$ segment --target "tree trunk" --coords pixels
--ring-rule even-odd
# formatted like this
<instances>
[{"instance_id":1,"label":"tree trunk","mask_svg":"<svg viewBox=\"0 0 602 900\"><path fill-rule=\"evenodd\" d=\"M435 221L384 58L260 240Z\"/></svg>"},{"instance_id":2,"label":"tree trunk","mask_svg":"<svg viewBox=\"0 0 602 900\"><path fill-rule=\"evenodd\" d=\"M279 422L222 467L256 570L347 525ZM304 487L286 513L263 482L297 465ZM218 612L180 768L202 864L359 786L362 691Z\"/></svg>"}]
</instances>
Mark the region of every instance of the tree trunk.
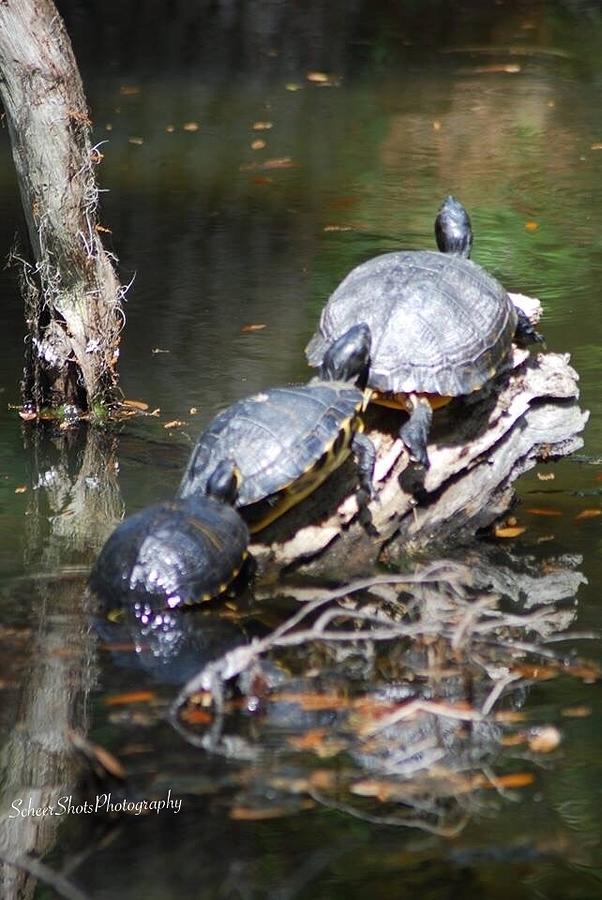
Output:
<instances>
[{"instance_id":1,"label":"tree trunk","mask_svg":"<svg viewBox=\"0 0 602 900\"><path fill-rule=\"evenodd\" d=\"M25 264L24 272L29 350L24 383L25 400L37 414L42 406L68 405L78 411L94 411L98 404L110 403L115 397L119 336L123 318L121 307L122 290L108 254L104 250L97 229L98 190L93 169L102 157L90 142L90 120L79 73L67 32L52 0L0 0L0 87L35 265Z\"/></svg>"}]
</instances>

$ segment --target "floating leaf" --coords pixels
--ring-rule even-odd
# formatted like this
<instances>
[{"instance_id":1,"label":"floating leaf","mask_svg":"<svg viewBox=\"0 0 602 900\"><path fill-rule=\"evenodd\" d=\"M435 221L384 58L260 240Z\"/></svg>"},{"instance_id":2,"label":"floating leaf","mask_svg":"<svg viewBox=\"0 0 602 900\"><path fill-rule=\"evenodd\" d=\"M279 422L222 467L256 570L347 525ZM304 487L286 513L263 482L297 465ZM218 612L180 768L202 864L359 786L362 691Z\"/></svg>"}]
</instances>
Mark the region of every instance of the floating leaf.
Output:
<instances>
[{"instance_id":1,"label":"floating leaf","mask_svg":"<svg viewBox=\"0 0 602 900\"><path fill-rule=\"evenodd\" d=\"M437 132L441 130L442 128L442 124L440 120L434 120L432 124L433 130Z\"/></svg>"},{"instance_id":2,"label":"floating leaf","mask_svg":"<svg viewBox=\"0 0 602 900\"><path fill-rule=\"evenodd\" d=\"M312 786L319 790L326 790L330 789L335 785L338 775L339 774L331 769L316 769L311 772L309 779Z\"/></svg>"},{"instance_id":3,"label":"floating leaf","mask_svg":"<svg viewBox=\"0 0 602 900\"><path fill-rule=\"evenodd\" d=\"M539 225L537 222L531 221L527 221L524 225L524 229L528 232L534 232L539 229Z\"/></svg>"},{"instance_id":4,"label":"floating leaf","mask_svg":"<svg viewBox=\"0 0 602 900\"><path fill-rule=\"evenodd\" d=\"M281 807L273 806L261 808L237 806L232 808L229 815L232 819L244 821L259 821L280 818L291 813L290 807ZM305 800L300 805L300 809L310 809L315 805L313 801Z\"/></svg>"},{"instance_id":5,"label":"floating leaf","mask_svg":"<svg viewBox=\"0 0 602 900\"><path fill-rule=\"evenodd\" d=\"M352 226L348 225L326 225L323 229L324 232L346 232L354 230Z\"/></svg>"},{"instance_id":6,"label":"floating leaf","mask_svg":"<svg viewBox=\"0 0 602 900\"><path fill-rule=\"evenodd\" d=\"M559 673L557 667L546 665L515 664L512 668L512 672L521 676L522 678L541 681L545 680L549 680L556 677Z\"/></svg>"},{"instance_id":7,"label":"floating leaf","mask_svg":"<svg viewBox=\"0 0 602 900\"><path fill-rule=\"evenodd\" d=\"M498 526L494 529L494 533L497 538L509 539L517 537L524 533L527 530L525 526Z\"/></svg>"},{"instance_id":8,"label":"floating leaf","mask_svg":"<svg viewBox=\"0 0 602 900\"><path fill-rule=\"evenodd\" d=\"M74 731L69 731L68 736L73 746L83 754L88 760L98 762L101 768L111 775L121 780L125 780L126 774L124 767L121 763L114 755L104 748L97 744L92 743L81 733Z\"/></svg>"},{"instance_id":9,"label":"floating leaf","mask_svg":"<svg viewBox=\"0 0 602 900\"><path fill-rule=\"evenodd\" d=\"M165 127L165 131L170 134L175 132L175 126L172 124L170 124Z\"/></svg>"},{"instance_id":10,"label":"floating leaf","mask_svg":"<svg viewBox=\"0 0 602 900\"><path fill-rule=\"evenodd\" d=\"M145 140L141 137L130 137L128 140L129 143L135 145L143 145Z\"/></svg>"},{"instance_id":11,"label":"floating leaf","mask_svg":"<svg viewBox=\"0 0 602 900\"><path fill-rule=\"evenodd\" d=\"M26 485L20 485L15 488L14 493L17 494L21 494L26 493L28 489Z\"/></svg>"},{"instance_id":12,"label":"floating leaf","mask_svg":"<svg viewBox=\"0 0 602 900\"><path fill-rule=\"evenodd\" d=\"M471 71L477 74L482 74L493 73L516 74L521 72L521 66L518 64L490 64L492 65L474 67Z\"/></svg>"},{"instance_id":13,"label":"floating leaf","mask_svg":"<svg viewBox=\"0 0 602 900\"><path fill-rule=\"evenodd\" d=\"M172 420L164 424L164 429L169 429L178 428L183 426L187 424L184 420Z\"/></svg>"},{"instance_id":14,"label":"floating leaf","mask_svg":"<svg viewBox=\"0 0 602 900\"><path fill-rule=\"evenodd\" d=\"M580 521L595 518L602 515L602 509L596 508L587 508L578 513L575 517L575 521Z\"/></svg>"},{"instance_id":15,"label":"floating leaf","mask_svg":"<svg viewBox=\"0 0 602 900\"><path fill-rule=\"evenodd\" d=\"M262 139L255 139L251 144L251 149L255 151L263 149L267 146L267 142Z\"/></svg>"},{"instance_id":16,"label":"floating leaf","mask_svg":"<svg viewBox=\"0 0 602 900\"><path fill-rule=\"evenodd\" d=\"M323 728L317 728L315 729L310 729L304 734L299 736L293 735L288 738L288 744L298 750L303 751L305 750L314 752L318 757L323 759L332 757L346 749L347 745L344 741L331 738L328 738L328 730Z\"/></svg>"},{"instance_id":17,"label":"floating leaf","mask_svg":"<svg viewBox=\"0 0 602 900\"><path fill-rule=\"evenodd\" d=\"M198 413L198 408L196 407L191 407L189 410L189 414L192 415L197 415Z\"/></svg>"},{"instance_id":18,"label":"floating leaf","mask_svg":"<svg viewBox=\"0 0 602 900\"><path fill-rule=\"evenodd\" d=\"M598 142L591 145L590 149L596 151L602 150L602 142Z\"/></svg>"},{"instance_id":19,"label":"floating leaf","mask_svg":"<svg viewBox=\"0 0 602 900\"><path fill-rule=\"evenodd\" d=\"M311 82L321 84L326 83L330 81L329 75L323 72L315 71L310 72L306 73L306 79Z\"/></svg>"},{"instance_id":20,"label":"floating leaf","mask_svg":"<svg viewBox=\"0 0 602 900\"><path fill-rule=\"evenodd\" d=\"M583 718L587 717L591 715L592 711L591 707L584 705L579 705L577 706L567 707L562 710L562 716L570 718Z\"/></svg>"},{"instance_id":21,"label":"floating leaf","mask_svg":"<svg viewBox=\"0 0 602 900\"><path fill-rule=\"evenodd\" d=\"M212 723L214 717L207 710L199 708L186 708L181 713L181 719L187 723L193 725L208 725Z\"/></svg>"},{"instance_id":22,"label":"floating leaf","mask_svg":"<svg viewBox=\"0 0 602 900\"><path fill-rule=\"evenodd\" d=\"M193 121L189 121L182 125L183 130L190 133L194 133L198 131L200 126L197 122Z\"/></svg>"},{"instance_id":23,"label":"floating leaf","mask_svg":"<svg viewBox=\"0 0 602 900\"><path fill-rule=\"evenodd\" d=\"M564 513L560 510L550 507L531 507L526 509L526 513L527 512L533 515L545 517L561 517Z\"/></svg>"},{"instance_id":24,"label":"floating leaf","mask_svg":"<svg viewBox=\"0 0 602 900\"><path fill-rule=\"evenodd\" d=\"M286 702L299 705L303 710L310 711L316 711L345 708L349 705L347 698L335 693L329 694L317 694L284 692L279 694L273 694L271 697L272 702Z\"/></svg>"},{"instance_id":25,"label":"floating leaf","mask_svg":"<svg viewBox=\"0 0 602 900\"><path fill-rule=\"evenodd\" d=\"M289 157L269 159L262 163L261 168L266 169L275 169L296 168L299 164L295 162Z\"/></svg>"},{"instance_id":26,"label":"floating leaf","mask_svg":"<svg viewBox=\"0 0 602 900\"><path fill-rule=\"evenodd\" d=\"M268 185L273 183L273 179L266 176L261 176L257 175L252 178L251 181L253 184L260 185Z\"/></svg>"},{"instance_id":27,"label":"floating leaf","mask_svg":"<svg viewBox=\"0 0 602 900\"><path fill-rule=\"evenodd\" d=\"M328 729L324 728L316 728L314 729L310 729L302 735L298 736L295 735L288 738L288 743L297 749L315 749L315 747L323 743L324 740L328 733Z\"/></svg>"},{"instance_id":28,"label":"floating leaf","mask_svg":"<svg viewBox=\"0 0 602 900\"><path fill-rule=\"evenodd\" d=\"M151 351L153 355L160 354L166 354L171 352L170 350L157 347L152 349L152 351Z\"/></svg>"},{"instance_id":29,"label":"floating leaf","mask_svg":"<svg viewBox=\"0 0 602 900\"><path fill-rule=\"evenodd\" d=\"M241 333L252 333L264 330L268 326L263 323L246 323L241 328Z\"/></svg>"},{"instance_id":30,"label":"floating leaf","mask_svg":"<svg viewBox=\"0 0 602 900\"><path fill-rule=\"evenodd\" d=\"M403 788L399 782L390 781L375 779L365 779L350 786L350 792L355 795L363 797L372 797L377 799L381 802L386 802L391 799L398 797Z\"/></svg>"},{"instance_id":31,"label":"floating leaf","mask_svg":"<svg viewBox=\"0 0 602 900\"><path fill-rule=\"evenodd\" d=\"M285 85L285 88L287 91L294 92L298 91L302 89L302 86L297 83L290 82Z\"/></svg>"},{"instance_id":32,"label":"floating leaf","mask_svg":"<svg viewBox=\"0 0 602 900\"><path fill-rule=\"evenodd\" d=\"M508 710L497 711L494 716L495 720L499 722L512 724L518 722L524 721L527 717L526 713L524 711Z\"/></svg>"},{"instance_id":33,"label":"floating leaf","mask_svg":"<svg viewBox=\"0 0 602 900\"><path fill-rule=\"evenodd\" d=\"M520 745L526 742L526 737L524 733L519 732L519 733L504 735L500 740L500 745L507 747L511 747Z\"/></svg>"},{"instance_id":34,"label":"floating leaf","mask_svg":"<svg viewBox=\"0 0 602 900\"><path fill-rule=\"evenodd\" d=\"M126 399L122 401L122 406L142 411L146 411L149 409L149 405L146 402L134 400Z\"/></svg>"},{"instance_id":35,"label":"floating leaf","mask_svg":"<svg viewBox=\"0 0 602 900\"><path fill-rule=\"evenodd\" d=\"M127 705L131 703L149 703L154 701L157 696L153 691L145 690L136 691L123 693L106 697L104 703L108 706L114 706Z\"/></svg>"},{"instance_id":36,"label":"floating leaf","mask_svg":"<svg viewBox=\"0 0 602 900\"><path fill-rule=\"evenodd\" d=\"M555 478L555 473L551 472L549 473L545 473L537 472L537 478L541 481L545 481L554 480Z\"/></svg>"},{"instance_id":37,"label":"floating leaf","mask_svg":"<svg viewBox=\"0 0 602 900\"><path fill-rule=\"evenodd\" d=\"M258 121L252 124L252 129L256 131L261 131L268 130L272 128L272 122L268 121Z\"/></svg>"},{"instance_id":38,"label":"floating leaf","mask_svg":"<svg viewBox=\"0 0 602 900\"><path fill-rule=\"evenodd\" d=\"M137 85L121 85L119 89L120 95L125 96L135 96L141 94L141 87Z\"/></svg>"},{"instance_id":39,"label":"floating leaf","mask_svg":"<svg viewBox=\"0 0 602 900\"><path fill-rule=\"evenodd\" d=\"M483 780L482 786L486 788L496 789L500 788L521 788L532 784L535 780L535 776L531 773L516 773L496 777L493 781Z\"/></svg>"},{"instance_id":40,"label":"floating leaf","mask_svg":"<svg viewBox=\"0 0 602 900\"><path fill-rule=\"evenodd\" d=\"M531 729L528 738L528 745L531 750L536 753L548 753L554 751L559 745L562 739L560 731L554 726L549 725L543 727Z\"/></svg>"}]
</instances>

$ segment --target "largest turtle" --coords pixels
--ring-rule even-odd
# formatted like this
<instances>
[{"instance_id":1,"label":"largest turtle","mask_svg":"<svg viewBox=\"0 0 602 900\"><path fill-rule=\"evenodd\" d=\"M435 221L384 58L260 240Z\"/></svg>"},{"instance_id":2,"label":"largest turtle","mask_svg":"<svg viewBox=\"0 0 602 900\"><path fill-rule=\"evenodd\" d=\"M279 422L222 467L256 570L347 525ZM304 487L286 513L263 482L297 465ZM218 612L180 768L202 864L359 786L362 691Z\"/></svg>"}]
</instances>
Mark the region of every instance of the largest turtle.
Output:
<instances>
[{"instance_id":1,"label":"largest turtle","mask_svg":"<svg viewBox=\"0 0 602 900\"><path fill-rule=\"evenodd\" d=\"M400 428L400 435L414 459L428 467L427 443L433 410L456 396L468 394L479 389L494 376L507 356L516 332L524 341L538 338L525 315L519 312L500 283L481 267L469 259L473 237L469 216L460 202L449 196L440 207L435 223L435 233L439 251L404 251L387 253L369 260L351 271L332 294L322 312L318 329L305 350L310 365L319 366L328 347L343 333L357 322L368 323L372 336L368 386L374 390L372 401L400 408L410 413L410 419Z\"/></svg>"}]
</instances>

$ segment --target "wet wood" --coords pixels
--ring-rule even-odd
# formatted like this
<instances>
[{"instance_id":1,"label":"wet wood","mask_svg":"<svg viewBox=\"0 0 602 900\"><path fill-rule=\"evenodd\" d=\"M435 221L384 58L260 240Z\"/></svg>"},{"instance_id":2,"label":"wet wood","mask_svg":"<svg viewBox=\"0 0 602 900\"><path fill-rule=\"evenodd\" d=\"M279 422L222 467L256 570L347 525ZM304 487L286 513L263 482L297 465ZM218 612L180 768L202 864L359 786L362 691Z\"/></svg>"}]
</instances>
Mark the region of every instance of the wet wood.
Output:
<instances>
[{"instance_id":1,"label":"wet wood","mask_svg":"<svg viewBox=\"0 0 602 900\"><path fill-rule=\"evenodd\" d=\"M103 156L90 142L91 124L79 74L68 35L52 0L1 0L0 13L0 87L33 258L32 264L23 264L23 282L29 338L29 366L25 386L26 399L37 407L65 402L85 410L100 400L111 400L117 383L115 373L122 316L120 303L122 291L110 258L103 248L97 229L98 190L94 171Z\"/></svg>"},{"instance_id":2,"label":"wet wood","mask_svg":"<svg viewBox=\"0 0 602 900\"><path fill-rule=\"evenodd\" d=\"M346 463L326 481L327 490L320 491L271 526L251 548L265 579L291 569L322 576L366 573L395 538L394 553L414 553L427 546L456 545L492 523L509 509L514 499L513 484L519 476L540 461L560 458L583 446L580 435L589 415L578 407L578 375L570 366L568 354L540 353L514 347L505 370L480 393L459 399L435 413L428 451L431 465L426 474L411 463L397 433L401 420L395 411L369 408L366 430L378 449L375 477L376 496L370 504L371 519L379 535L369 536L359 521L352 461ZM532 320L537 321L541 311L538 301L517 295L512 298L525 309Z\"/></svg>"}]
</instances>

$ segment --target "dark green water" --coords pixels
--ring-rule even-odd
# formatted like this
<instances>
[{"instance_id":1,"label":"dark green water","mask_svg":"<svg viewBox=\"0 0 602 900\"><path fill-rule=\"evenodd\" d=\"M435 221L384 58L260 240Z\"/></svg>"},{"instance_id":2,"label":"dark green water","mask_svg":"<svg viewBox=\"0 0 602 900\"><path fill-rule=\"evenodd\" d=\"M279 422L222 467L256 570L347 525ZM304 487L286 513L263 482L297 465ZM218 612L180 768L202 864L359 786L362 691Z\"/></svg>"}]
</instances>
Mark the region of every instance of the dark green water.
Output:
<instances>
[{"instance_id":1,"label":"dark green water","mask_svg":"<svg viewBox=\"0 0 602 900\"><path fill-rule=\"evenodd\" d=\"M15 274L3 270L0 315L0 648L0 733L3 739L2 832L8 847L35 850L55 868L70 864L73 878L95 897L312 898L366 897L593 898L602 896L602 708L599 685L566 678L536 684L527 702L562 728L562 747L539 765L533 787L489 798L454 839L370 822L320 807L267 821L236 821L228 817L236 767L188 747L166 724L144 713L106 711L104 695L152 686L152 679L96 647L80 601L82 581L95 553L118 516L166 496L175 488L191 441L217 409L264 386L306 378L303 350L326 296L353 265L385 249L432 246L432 220L441 197L454 192L470 210L476 236L474 256L510 289L541 297L548 349L569 353L581 379L581 405L591 411L583 454L602 457L602 287L602 10L597 2L439 2L186 3L58 3L73 38L102 151L102 216L125 283L136 275L128 295L120 366L124 394L161 410L160 417L137 421L106 441L104 457L87 458L84 436L45 439L26 432L8 404L18 402L24 328ZM583 580L574 602L576 630L600 628L601 518L575 520L581 510L600 508L601 467L579 458L554 466L554 481L538 480L536 470L521 480L519 518L527 527L503 565L530 557L549 566L568 556ZM106 836L92 816L74 816L45 823L9 819L11 798L71 793L75 775L64 757L64 731L70 726L85 729L93 739L126 758L140 781L185 797L181 813L129 820ZM22 224L6 131L2 140L0 252L6 254ZM575 642L571 648L600 661L600 642ZM580 705L592 711L584 718L561 718L560 710ZM550 505L562 514L548 520L523 510ZM68 493L80 477L86 481L83 506ZM307 72L328 72L329 84L308 81ZM6 896L16 896L18 881L6 883ZM248 323L265 324L262 331L243 332ZM173 419L187 424L166 430Z\"/></svg>"}]
</instances>

